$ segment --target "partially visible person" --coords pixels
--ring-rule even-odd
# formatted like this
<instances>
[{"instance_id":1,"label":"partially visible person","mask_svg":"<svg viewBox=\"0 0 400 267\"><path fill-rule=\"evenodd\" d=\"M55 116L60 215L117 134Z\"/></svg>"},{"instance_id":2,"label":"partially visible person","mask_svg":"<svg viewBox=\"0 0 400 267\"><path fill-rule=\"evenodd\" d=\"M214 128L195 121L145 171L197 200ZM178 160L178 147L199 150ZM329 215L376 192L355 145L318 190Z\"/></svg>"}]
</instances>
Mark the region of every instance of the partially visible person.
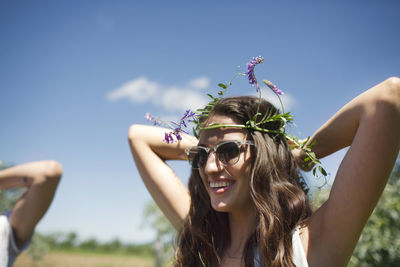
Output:
<instances>
[{"instance_id":1,"label":"partially visible person","mask_svg":"<svg viewBox=\"0 0 400 267\"><path fill-rule=\"evenodd\" d=\"M54 195L62 174L62 168L61 164L55 161L37 161L11 167L0 171L0 188L2 190L19 187L26 187L27 191L18 199L13 208L4 214L0 214L0 267L11 267L21 251L28 247L31 237L36 226L48 209L53 199Z\"/></svg>"}]
</instances>

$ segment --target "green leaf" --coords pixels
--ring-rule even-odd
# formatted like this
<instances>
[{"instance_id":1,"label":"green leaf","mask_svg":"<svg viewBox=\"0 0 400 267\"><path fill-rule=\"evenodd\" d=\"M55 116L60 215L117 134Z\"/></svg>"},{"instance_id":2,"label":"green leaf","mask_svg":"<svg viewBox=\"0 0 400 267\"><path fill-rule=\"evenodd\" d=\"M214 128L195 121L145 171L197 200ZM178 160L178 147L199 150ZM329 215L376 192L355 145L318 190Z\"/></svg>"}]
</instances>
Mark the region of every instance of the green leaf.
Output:
<instances>
[{"instance_id":1,"label":"green leaf","mask_svg":"<svg viewBox=\"0 0 400 267\"><path fill-rule=\"evenodd\" d=\"M199 139L199 136L196 128L194 126L192 131L194 136L198 139Z\"/></svg>"},{"instance_id":2,"label":"green leaf","mask_svg":"<svg viewBox=\"0 0 400 267\"><path fill-rule=\"evenodd\" d=\"M308 136L306 140L301 143L301 148L303 149L309 140L310 138L310 136Z\"/></svg>"},{"instance_id":3,"label":"green leaf","mask_svg":"<svg viewBox=\"0 0 400 267\"><path fill-rule=\"evenodd\" d=\"M308 146L310 149L315 146L316 142L316 140L315 140Z\"/></svg>"},{"instance_id":4,"label":"green leaf","mask_svg":"<svg viewBox=\"0 0 400 267\"><path fill-rule=\"evenodd\" d=\"M250 120L246 122L246 127L249 128L254 128L256 126L255 121L251 120Z\"/></svg>"},{"instance_id":5,"label":"green leaf","mask_svg":"<svg viewBox=\"0 0 400 267\"><path fill-rule=\"evenodd\" d=\"M271 83L267 80L263 80L264 84L266 84L267 86Z\"/></svg>"},{"instance_id":6,"label":"green leaf","mask_svg":"<svg viewBox=\"0 0 400 267\"><path fill-rule=\"evenodd\" d=\"M222 88L226 89L227 87L225 84L221 83L219 83L218 86Z\"/></svg>"},{"instance_id":7,"label":"green leaf","mask_svg":"<svg viewBox=\"0 0 400 267\"><path fill-rule=\"evenodd\" d=\"M211 94L207 94L207 96L213 100L215 99Z\"/></svg>"}]
</instances>

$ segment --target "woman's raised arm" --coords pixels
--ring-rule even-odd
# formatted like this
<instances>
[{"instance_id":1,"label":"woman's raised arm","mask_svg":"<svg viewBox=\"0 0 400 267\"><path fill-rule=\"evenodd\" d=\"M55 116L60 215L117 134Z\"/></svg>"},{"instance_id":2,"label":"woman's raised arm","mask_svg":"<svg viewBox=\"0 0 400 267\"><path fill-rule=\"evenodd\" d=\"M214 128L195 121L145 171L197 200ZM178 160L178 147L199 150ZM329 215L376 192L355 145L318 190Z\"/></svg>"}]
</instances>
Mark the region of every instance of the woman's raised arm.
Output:
<instances>
[{"instance_id":1,"label":"woman's raised arm","mask_svg":"<svg viewBox=\"0 0 400 267\"><path fill-rule=\"evenodd\" d=\"M42 218L49 207L52 201L63 171L61 164L55 161L37 161L14 166L0 171L0 188L5 189L16 187L26 187L27 190L16 203L13 208L10 218L10 223L13 229L18 247L22 248L25 243L31 236L38 222Z\"/></svg>"},{"instance_id":2,"label":"woman's raised arm","mask_svg":"<svg viewBox=\"0 0 400 267\"><path fill-rule=\"evenodd\" d=\"M189 210L190 202L189 192L185 186L172 170L165 162L165 160L180 160L185 159L185 148L196 145L198 140L193 137L188 135L182 135L183 139L181 141L171 144L163 142L164 135L168 130L163 128L151 126L139 125L132 125L129 130L129 144L138 170L148 190L157 204L175 228L178 230L181 226Z\"/></svg>"},{"instance_id":3,"label":"woman's raised arm","mask_svg":"<svg viewBox=\"0 0 400 267\"><path fill-rule=\"evenodd\" d=\"M354 248L365 224L373 210L385 186L398 154L400 145L400 78L393 77L388 79L363 93L351 101L340 110L313 135L309 142L317 141L313 149L319 159L349 145L350 147L339 168L328 199L311 217L308 225L309 233L309 244L308 248L310 265L321 266L328 266L327 262L332 263L332 266L345 266L352 254Z\"/></svg>"}]
</instances>

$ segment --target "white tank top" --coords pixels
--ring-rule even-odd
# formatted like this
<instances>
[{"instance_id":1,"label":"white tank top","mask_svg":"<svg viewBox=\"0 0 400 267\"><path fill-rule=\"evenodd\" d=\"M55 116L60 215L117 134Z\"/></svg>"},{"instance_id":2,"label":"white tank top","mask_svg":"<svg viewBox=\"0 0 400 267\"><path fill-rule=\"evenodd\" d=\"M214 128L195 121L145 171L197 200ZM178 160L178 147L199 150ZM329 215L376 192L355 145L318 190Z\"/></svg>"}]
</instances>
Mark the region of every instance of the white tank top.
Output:
<instances>
[{"instance_id":1,"label":"white tank top","mask_svg":"<svg viewBox=\"0 0 400 267\"><path fill-rule=\"evenodd\" d=\"M300 229L298 226L294 231L292 237L293 260L293 264L294 263L296 267L308 267L308 263L306 257L303 246L302 245L300 235L299 236ZM257 248L255 251L255 259L254 263L255 267L260 267L259 255L259 251Z\"/></svg>"},{"instance_id":2,"label":"white tank top","mask_svg":"<svg viewBox=\"0 0 400 267\"><path fill-rule=\"evenodd\" d=\"M297 267L308 267L308 264L303 246L301 240L299 233L301 228L297 227L294 232L292 236L293 259L293 261L296 266Z\"/></svg>"}]
</instances>

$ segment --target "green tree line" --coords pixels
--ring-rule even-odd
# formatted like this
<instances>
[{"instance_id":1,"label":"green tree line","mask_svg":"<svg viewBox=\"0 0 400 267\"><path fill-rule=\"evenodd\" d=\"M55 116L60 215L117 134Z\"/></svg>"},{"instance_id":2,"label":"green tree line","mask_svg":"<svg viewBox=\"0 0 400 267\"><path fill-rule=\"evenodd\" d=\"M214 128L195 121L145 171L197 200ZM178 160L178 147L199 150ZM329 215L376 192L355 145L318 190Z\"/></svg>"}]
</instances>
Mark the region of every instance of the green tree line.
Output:
<instances>
[{"instance_id":1,"label":"green tree line","mask_svg":"<svg viewBox=\"0 0 400 267\"><path fill-rule=\"evenodd\" d=\"M152 256L152 251L151 244L141 244L125 243L116 238L110 241L102 242L94 238L90 238L80 241L77 233L75 232L64 233L60 232L47 234L36 232L33 240L37 243L42 243L46 244L49 250L77 251L82 251L96 253L108 253L131 254L143 256Z\"/></svg>"}]
</instances>

